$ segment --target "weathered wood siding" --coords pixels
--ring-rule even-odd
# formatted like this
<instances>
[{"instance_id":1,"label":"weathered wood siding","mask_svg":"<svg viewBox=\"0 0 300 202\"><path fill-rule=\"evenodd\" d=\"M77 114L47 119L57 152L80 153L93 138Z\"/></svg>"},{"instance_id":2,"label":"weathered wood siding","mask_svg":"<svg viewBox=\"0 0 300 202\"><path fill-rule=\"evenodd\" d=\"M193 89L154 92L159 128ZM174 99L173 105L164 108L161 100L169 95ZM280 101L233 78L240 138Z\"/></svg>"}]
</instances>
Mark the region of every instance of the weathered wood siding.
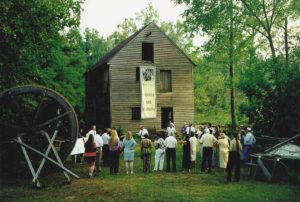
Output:
<instances>
[{"instance_id":1,"label":"weathered wood siding","mask_svg":"<svg viewBox=\"0 0 300 202\"><path fill-rule=\"evenodd\" d=\"M110 88L111 108L111 125L117 127L121 127L126 130L137 131L140 125L143 125L147 128L152 128L161 129L161 107L173 107L174 118L174 122L177 130L179 130L184 122L190 122L194 120L194 104L193 81L193 65L169 40L154 24L150 24L121 50L115 55L109 63ZM156 66L156 82L157 104L157 119L131 120L131 107L140 107L141 103L140 92L140 83L136 81L136 67L145 65ZM172 92L166 93L159 93L160 70L171 70L172 78ZM154 63L142 61L142 42L150 42L154 43ZM148 37L144 36L150 31L153 33Z\"/></svg>"}]
</instances>

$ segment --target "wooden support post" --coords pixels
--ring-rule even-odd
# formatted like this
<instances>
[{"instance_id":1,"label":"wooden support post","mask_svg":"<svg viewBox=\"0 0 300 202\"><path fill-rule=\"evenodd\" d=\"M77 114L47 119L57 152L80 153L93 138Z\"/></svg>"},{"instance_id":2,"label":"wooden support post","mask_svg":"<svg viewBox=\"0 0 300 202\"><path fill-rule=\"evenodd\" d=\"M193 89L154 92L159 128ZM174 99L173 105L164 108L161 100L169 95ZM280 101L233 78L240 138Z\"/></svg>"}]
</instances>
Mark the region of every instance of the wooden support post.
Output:
<instances>
[{"instance_id":1,"label":"wooden support post","mask_svg":"<svg viewBox=\"0 0 300 202\"><path fill-rule=\"evenodd\" d=\"M257 162L258 165L261 169L263 173L266 177L268 180L269 181L270 181L272 177L270 173L266 167L265 166L261 159L261 158L259 155Z\"/></svg>"},{"instance_id":2,"label":"wooden support post","mask_svg":"<svg viewBox=\"0 0 300 202\"><path fill-rule=\"evenodd\" d=\"M41 152L30 146L22 142L20 142L16 139L13 139L13 141L25 147L45 158L50 161L50 162L54 164L63 170L70 174L76 178L79 178L79 176L74 173L66 168L62 165L61 165L51 158L47 156Z\"/></svg>"}]
</instances>

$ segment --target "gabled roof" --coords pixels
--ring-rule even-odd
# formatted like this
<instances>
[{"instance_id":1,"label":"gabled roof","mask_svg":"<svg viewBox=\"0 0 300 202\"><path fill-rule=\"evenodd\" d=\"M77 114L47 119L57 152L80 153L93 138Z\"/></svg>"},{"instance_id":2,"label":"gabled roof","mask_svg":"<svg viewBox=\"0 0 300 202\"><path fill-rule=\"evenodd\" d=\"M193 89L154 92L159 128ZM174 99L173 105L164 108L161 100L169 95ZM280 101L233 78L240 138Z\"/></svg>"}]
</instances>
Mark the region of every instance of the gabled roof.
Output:
<instances>
[{"instance_id":1,"label":"gabled roof","mask_svg":"<svg viewBox=\"0 0 300 202\"><path fill-rule=\"evenodd\" d=\"M154 23L154 26L157 27L158 30L171 42L173 46L174 46L188 59L191 64L193 64L193 66L197 66L186 54L181 48L179 48L177 44L164 32Z\"/></svg>"},{"instance_id":2,"label":"gabled roof","mask_svg":"<svg viewBox=\"0 0 300 202\"><path fill-rule=\"evenodd\" d=\"M153 22L150 23L139 30L129 37L122 41L109 52L101 58L98 62L85 72L85 74L91 71L92 71L98 67L109 62L119 51L123 48L133 39L147 27L152 24L154 24L157 29L176 47L195 67L197 65L180 49L165 33Z\"/></svg>"}]
</instances>

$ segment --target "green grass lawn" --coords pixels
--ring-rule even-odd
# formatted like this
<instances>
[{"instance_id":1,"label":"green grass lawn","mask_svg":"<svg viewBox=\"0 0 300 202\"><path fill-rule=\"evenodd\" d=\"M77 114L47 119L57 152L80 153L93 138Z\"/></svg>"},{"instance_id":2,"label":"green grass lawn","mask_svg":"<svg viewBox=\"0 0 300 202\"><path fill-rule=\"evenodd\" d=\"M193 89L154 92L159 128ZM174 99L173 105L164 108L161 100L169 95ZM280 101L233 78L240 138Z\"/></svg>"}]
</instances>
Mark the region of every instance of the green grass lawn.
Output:
<instances>
[{"instance_id":1,"label":"green grass lawn","mask_svg":"<svg viewBox=\"0 0 300 202\"><path fill-rule=\"evenodd\" d=\"M244 169L240 183L224 184L224 172L220 169L215 169L213 174L199 174L200 163L199 159L197 163L197 172L192 174L180 172L181 168L182 150L178 147L177 154L177 173L168 173L162 172L146 174L142 173L142 163L139 157L139 148L137 148L135 163L135 175L126 175L124 166L123 155L120 159L120 174L110 177L108 168L104 168L102 176L97 173L93 179L89 179L85 178L85 164L74 165L70 162L66 163L67 167L79 175L81 179L73 179L71 185L61 185L64 179L61 173L52 174L42 178L40 181L45 187L41 189L37 190L30 186L30 180L11 180L1 179L0 201L244 201L300 201L300 187L295 185L281 184L272 184L264 182L247 180ZM154 168L154 148L153 150L151 165Z\"/></svg>"}]
</instances>

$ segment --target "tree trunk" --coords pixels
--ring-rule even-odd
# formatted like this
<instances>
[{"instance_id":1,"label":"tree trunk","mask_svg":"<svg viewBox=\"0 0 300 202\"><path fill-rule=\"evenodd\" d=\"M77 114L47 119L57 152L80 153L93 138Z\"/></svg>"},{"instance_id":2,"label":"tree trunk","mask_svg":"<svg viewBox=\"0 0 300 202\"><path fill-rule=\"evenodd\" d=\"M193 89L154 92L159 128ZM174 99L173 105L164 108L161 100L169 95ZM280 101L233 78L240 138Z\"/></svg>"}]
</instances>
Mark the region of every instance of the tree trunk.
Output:
<instances>
[{"instance_id":1,"label":"tree trunk","mask_svg":"<svg viewBox=\"0 0 300 202\"><path fill-rule=\"evenodd\" d=\"M289 54L288 39L288 20L286 16L285 18L284 33L285 49L285 65L287 69L289 66Z\"/></svg>"},{"instance_id":2,"label":"tree trunk","mask_svg":"<svg viewBox=\"0 0 300 202\"><path fill-rule=\"evenodd\" d=\"M229 34L229 64L230 82L230 97L231 115L231 127L232 131L235 131L236 129L236 125L235 106L235 102L234 83L234 70L233 59L234 45L233 26L233 11L232 0L231 1L231 12Z\"/></svg>"},{"instance_id":3,"label":"tree trunk","mask_svg":"<svg viewBox=\"0 0 300 202\"><path fill-rule=\"evenodd\" d=\"M277 63L276 55L275 50L275 49L272 36L271 37L271 33L268 33L268 37L267 38L269 42L270 47L273 61L276 63Z\"/></svg>"}]
</instances>

